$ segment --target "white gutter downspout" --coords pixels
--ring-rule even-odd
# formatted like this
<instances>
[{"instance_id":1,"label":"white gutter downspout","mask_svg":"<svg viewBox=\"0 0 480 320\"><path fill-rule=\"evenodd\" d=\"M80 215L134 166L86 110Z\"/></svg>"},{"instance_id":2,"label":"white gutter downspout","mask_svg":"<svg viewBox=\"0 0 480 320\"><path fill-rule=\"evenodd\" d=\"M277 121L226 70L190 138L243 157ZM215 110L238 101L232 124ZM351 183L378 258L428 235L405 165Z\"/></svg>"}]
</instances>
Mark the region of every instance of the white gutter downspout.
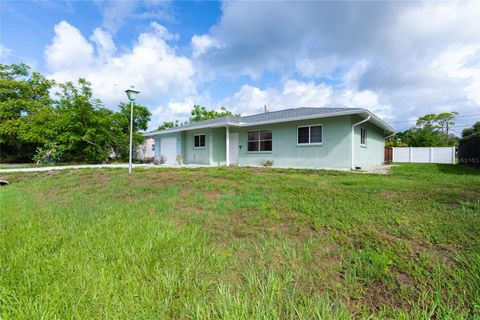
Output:
<instances>
[{"instance_id":1,"label":"white gutter downspout","mask_svg":"<svg viewBox=\"0 0 480 320\"><path fill-rule=\"evenodd\" d=\"M354 134L354 128L359 125L364 123L370 120L370 115L367 115L369 116L365 119L352 125L351 142L351 169L354 170L355 170L354 163L354 143L355 139Z\"/></svg>"}]
</instances>

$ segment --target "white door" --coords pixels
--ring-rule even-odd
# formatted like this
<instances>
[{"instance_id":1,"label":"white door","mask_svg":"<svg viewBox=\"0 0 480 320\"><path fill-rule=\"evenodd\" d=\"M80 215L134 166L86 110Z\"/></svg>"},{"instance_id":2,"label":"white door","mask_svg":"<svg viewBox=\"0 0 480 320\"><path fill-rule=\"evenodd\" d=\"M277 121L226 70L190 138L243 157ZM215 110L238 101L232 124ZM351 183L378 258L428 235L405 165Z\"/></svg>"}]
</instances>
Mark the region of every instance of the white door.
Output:
<instances>
[{"instance_id":1,"label":"white door","mask_svg":"<svg viewBox=\"0 0 480 320\"><path fill-rule=\"evenodd\" d=\"M230 164L238 164L239 160L239 134L237 133L230 133L229 136L229 156Z\"/></svg>"},{"instance_id":2,"label":"white door","mask_svg":"<svg viewBox=\"0 0 480 320\"><path fill-rule=\"evenodd\" d=\"M166 158L166 163L172 164L178 162L176 161L177 153L177 138L173 137L174 138L161 138L161 140L160 155Z\"/></svg>"}]
</instances>

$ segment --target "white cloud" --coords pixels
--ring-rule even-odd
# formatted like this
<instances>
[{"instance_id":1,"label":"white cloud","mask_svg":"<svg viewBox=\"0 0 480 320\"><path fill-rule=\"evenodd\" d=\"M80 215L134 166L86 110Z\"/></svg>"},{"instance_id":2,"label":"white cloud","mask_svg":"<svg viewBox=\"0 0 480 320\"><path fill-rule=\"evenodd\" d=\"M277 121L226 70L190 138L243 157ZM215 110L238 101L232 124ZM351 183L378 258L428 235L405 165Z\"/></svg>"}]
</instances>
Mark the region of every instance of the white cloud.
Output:
<instances>
[{"instance_id":1,"label":"white cloud","mask_svg":"<svg viewBox=\"0 0 480 320\"><path fill-rule=\"evenodd\" d=\"M290 79L283 83L281 89L270 88L262 89L254 86L244 85L241 89L231 96L221 101L221 105L223 105L237 113L244 115L259 113L263 112L264 104L271 111L279 110L288 108L309 107L349 107L353 108L357 107L366 108L381 117L387 120L392 120L392 105L387 101L381 101L381 98L375 93L369 90L361 91L353 88L343 89L335 89L325 84L316 84L313 82L304 82Z\"/></svg>"},{"instance_id":2,"label":"white cloud","mask_svg":"<svg viewBox=\"0 0 480 320\"><path fill-rule=\"evenodd\" d=\"M296 68L300 74L304 76L309 78L328 77L335 69L341 62L339 58L333 55L334 56L330 56L316 59L300 58L295 64Z\"/></svg>"},{"instance_id":3,"label":"white cloud","mask_svg":"<svg viewBox=\"0 0 480 320\"><path fill-rule=\"evenodd\" d=\"M121 52L116 52L116 47L109 32L101 29L96 29L90 38L97 48L95 53L93 44L86 39L78 30L67 22L63 21L55 27L55 35L51 45L46 48L45 56L51 77L61 82L75 80L79 77L83 77L90 81L96 96L102 100L108 107L113 108L117 106L119 102L125 101L124 90L132 84L141 91L138 101L149 106L159 105L162 101L177 100L182 99L186 96L196 96L196 87L193 79L195 71L190 59L178 54L173 47L169 45L167 41L175 38L166 28L155 22L151 24L151 31L140 34L137 43ZM156 122L151 125L156 126Z\"/></svg>"},{"instance_id":4,"label":"white cloud","mask_svg":"<svg viewBox=\"0 0 480 320\"><path fill-rule=\"evenodd\" d=\"M12 51L12 50L5 46L1 44L0 45L0 61L3 62L4 60L5 59L11 55Z\"/></svg>"},{"instance_id":5,"label":"white cloud","mask_svg":"<svg viewBox=\"0 0 480 320\"><path fill-rule=\"evenodd\" d=\"M243 85L239 91L232 96L225 99L219 103L236 112L245 115L261 112L266 104L268 109L272 111L288 108L307 107L323 107L332 103L332 89L324 84L316 84L312 82L302 82L295 80L287 80L283 85L282 89L278 90L274 88L267 88L263 90L257 87L247 85Z\"/></svg>"},{"instance_id":6,"label":"white cloud","mask_svg":"<svg viewBox=\"0 0 480 320\"><path fill-rule=\"evenodd\" d=\"M438 70L442 73L444 73L446 77L470 84L464 87L463 91L467 98L478 105L480 105L480 45L476 46L466 46L449 50L444 52L435 60L431 63L431 67Z\"/></svg>"},{"instance_id":7,"label":"white cloud","mask_svg":"<svg viewBox=\"0 0 480 320\"><path fill-rule=\"evenodd\" d=\"M92 64L94 60L94 49L91 43L86 40L77 28L74 27L65 21L63 21L56 25L54 29L55 35L51 45L47 46L45 52L45 56L48 68L52 70L66 70L77 71L86 68Z\"/></svg>"},{"instance_id":8,"label":"white cloud","mask_svg":"<svg viewBox=\"0 0 480 320\"><path fill-rule=\"evenodd\" d=\"M379 96L375 93L369 90L361 91L348 89L343 91L339 92L335 100L337 104L347 107L357 108L365 108L372 112L376 115L387 121L393 119L392 112L392 107L390 103L382 103Z\"/></svg>"},{"instance_id":9,"label":"white cloud","mask_svg":"<svg viewBox=\"0 0 480 320\"><path fill-rule=\"evenodd\" d=\"M94 32L90 38L90 40L94 42L96 46L98 58L102 60L105 60L109 58L114 54L116 50L116 46L112 38L111 34L100 28L95 28Z\"/></svg>"},{"instance_id":10,"label":"white cloud","mask_svg":"<svg viewBox=\"0 0 480 320\"><path fill-rule=\"evenodd\" d=\"M193 51L193 57L198 57L203 54L207 52L209 49L216 48L221 48L222 46L219 42L208 35L194 35L191 40L191 43Z\"/></svg>"}]
</instances>

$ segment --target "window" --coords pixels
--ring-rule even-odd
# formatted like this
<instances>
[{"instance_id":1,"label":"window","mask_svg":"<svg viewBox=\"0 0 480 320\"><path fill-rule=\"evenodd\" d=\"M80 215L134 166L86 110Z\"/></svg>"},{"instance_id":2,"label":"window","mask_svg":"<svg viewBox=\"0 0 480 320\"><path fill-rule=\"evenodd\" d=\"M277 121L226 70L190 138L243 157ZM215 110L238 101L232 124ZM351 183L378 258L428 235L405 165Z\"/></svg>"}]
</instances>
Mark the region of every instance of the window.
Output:
<instances>
[{"instance_id":1,"label":"window","mask_svg":"<svg viewBox=\"0 0 480 320\"><path fill-rule=\"evenodd\" d=\"M297 144L321 144L323 141L323 126L321 125L313 125L311 126L306 126L298 127L297 130Z\"/></svg>"},{"instance_id":2,"label":"window","mask_svg":"<svg viewBox=\"0 0 480 320\"><path fill-rule=\"evenodd\" d=\"M152 151L155 151L155 143L153 143L152 146Z\"/></svg>"},{"instance_id":3,"label":"window","mask_svg":"<svg viewBox=\"0 0 480 320\"><path fill-rule=\"evenodd\" d=\"M262 151L272 151L272 132L269 130L262 130L260 131L254 131L248 132L248 150L249 152Z\"/></svg>"},{"instance_id":4,"label":"window","mask_svg":"<svg viewBox=\"0 0 480 320\"><path fill-rule=\"evenodd\" d=\"M360 128L360 143L362 146L366 146L367 138L367 133L365 128Z\"/></svg>"},{"instance_id":5,"label":"window","mask_svg":"<svg viewBox=\"0 0 480 320\"><path fill-rule=\"evenodd\" d=\"M205 146L205 134L198 134L194 135L194 148L204 148Z\"/></svg>"}]
</instances>

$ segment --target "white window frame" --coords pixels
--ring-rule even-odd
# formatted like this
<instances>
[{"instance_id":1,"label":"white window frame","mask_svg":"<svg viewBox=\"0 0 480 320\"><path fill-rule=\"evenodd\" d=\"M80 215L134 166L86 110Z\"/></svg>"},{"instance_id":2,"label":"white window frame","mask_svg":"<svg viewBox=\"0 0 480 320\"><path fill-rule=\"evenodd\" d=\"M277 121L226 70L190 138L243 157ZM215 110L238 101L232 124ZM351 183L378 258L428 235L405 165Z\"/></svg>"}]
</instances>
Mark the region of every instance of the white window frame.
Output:
<instances>
[{"instance_id":1,"label":"white window frame","mask_svg":"<svg viewBox=\"0 0 480 320\"><path fill-rule=\"evenodd\" d=\"M323 124L314 124L310 125L305 125L297 126L296 131L296 145L299 146L319 146L323 145L324 141L324 135L323 128ZM319 126L321 127L322 137L322 141L320 142L316 142L314 143L310 142L311 136L311 127L316 127ZM298 140L298 132L299 128L305 128L307 127L309 128L308 137L309 142L303 143L299 143Z\"/></svg>"},{"instance_id":2,"label":"white window frame","mask_svg":"<svg viewBox=\"0 0 480 320\"><path fill-rule=\"evenodd\" d=\"M360 127L360 146L363 147L367 147L367 129L363 127ZM362 130L364 133L364 143L362 143Z\"/></svg>"},{"instance_id":3,"label":"white window frame","mask_svg":"<svg viewBox=\"0 0 480 320\"><path fill-rule=\"evenodd\" d=\"M246 145L247 149L247 153L272 153L273 151L273 130L271 129L255 129L257 130L246 131L247 137L246 139L247 141ZM248 136L250 132L260 132L263 131L270 131L272 135L272 139L270 140L258 140L258 145L260 150L260 142L263 141L271 141L272 143L272 150L268 151L259 151L261 150L255 151L249 151L248 148L249 141Z\"/></svg>"},{"instance_id":4,"label":"white window frame","mask_svg":"<svg viewBox=\"0 0 480 320\"><path fill-rule=\"evenodd\" d=\"M206 134L204 133L197 133L193 135L194 139L193 144L193 149L206 149L207 142L206 138ZM195 144L195 137L198 136L203 136L201 135L205 136L204 142L205 140L205 145L203 146L196 147ZM199 140L200 141L201 141L200 137Z\"/></svg>"}]
</instances>

